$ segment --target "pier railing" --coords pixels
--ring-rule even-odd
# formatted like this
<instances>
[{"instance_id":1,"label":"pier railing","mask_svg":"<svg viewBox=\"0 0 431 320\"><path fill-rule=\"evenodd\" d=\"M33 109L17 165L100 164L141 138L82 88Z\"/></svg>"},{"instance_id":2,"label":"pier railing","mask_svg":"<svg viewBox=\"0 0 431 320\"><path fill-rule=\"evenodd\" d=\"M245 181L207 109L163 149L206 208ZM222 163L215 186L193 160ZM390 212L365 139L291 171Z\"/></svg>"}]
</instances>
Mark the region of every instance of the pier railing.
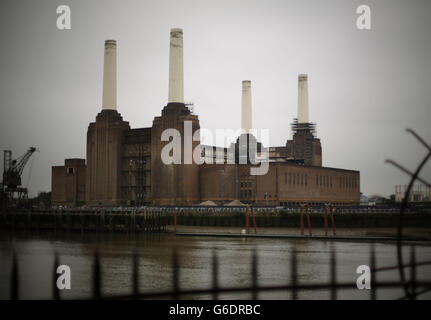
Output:
<instances>
[{"instance_id":1,"label":"pier railing","mask_svg":"<svg viewBox=\"0 0 431 320\"><path fill-rule=\"evenodd\" d=\"M0 226L5 227L10 230L19 229L58 230L65 231L87 231L108 232L112 231L127 232L158 232L165 231L166 226L169 222L167 213L163 211L150 209L144 210L135 210L137 209L119 211L106 209L92 210L67 209L61 210L7 210L0 214Z\"/></svg>"}]
</instances>

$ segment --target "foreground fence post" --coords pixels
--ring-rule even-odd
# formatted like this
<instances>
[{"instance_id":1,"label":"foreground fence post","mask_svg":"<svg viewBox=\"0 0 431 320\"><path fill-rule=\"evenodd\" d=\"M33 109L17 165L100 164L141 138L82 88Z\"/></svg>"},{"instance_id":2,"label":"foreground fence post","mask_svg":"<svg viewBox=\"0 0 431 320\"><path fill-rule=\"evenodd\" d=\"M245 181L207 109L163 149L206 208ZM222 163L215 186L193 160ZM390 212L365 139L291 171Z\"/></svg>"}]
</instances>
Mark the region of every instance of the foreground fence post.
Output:
<instances>
[{"instance_id":1,"label":"foreground fence post","mask_svg":"<svg viewBox=\"0 0 431 320\"><path fill-rule=\"evenodd\" d=\"M16 254L14 252L13 257L12 266L11 285L11 299L13 300L17 300L19 296L19 282L18 267L18 263Z\"/></svg>"},{"instance_id":2,"label":"foreground fence post","mask_svg":"<svg viewBox=\"0 0 431 320\"><path fill-rule=\"evenodd\" d=\"M135 299L138 297L139 293L139 256L136 250L135 250L133 254L133 266L132 279L133 291L133 295Z\"/></svg>"},{"instance_id":3,"label":"foreground fence post","mask_svg":"<svg viewBox=\"0 0 431 320\"><path fill-rule=\"evenodd\" d=\"M331 300L336 300L337 298L337 288L336 269L336 255L334 250L331 251L330 264L330 274L331 280L330 278L331 296Z\"/></svg>"},{"instance_id":4,"label":"foreground fence post","mask_svg":"<svg viewBox=\"0 0 431 320\"><path fill-rule=\"evenodd\" d=\"M94 256L93 269L93 299L100 299L101 297L101 273L100 266L99 253L100 252L96 251Z\"/></svg>"},{"instance_id":5,"label":"foreground fence post","mask_svg":"<svg viewBox=\"0 0 431 320\"><path fill-rule=\"evenodd\" d=\"M296 250L294 247L291 256L291 278L292 296L292 300L296 300L298 299L297 288L298 284L297 269L297 255Z\"/></svg>"},{"instance_id":6,"label":"foreground fence post","mask_svg":"<svg viewBox=\"0 0 431 320\"><path fill-rule=\"evenodd\" d=\"M254 249L252 255L252 298L253 300L257 300L258 298L258 265L256 249Z\"/></svg>"},{"instance_id":7,"label":"foreground fence post","mask_svg":"<svg viewBox=\"0 0 431 320\"><path fill-rule=\"evenodd\" d=\"M180 289L179 286L179 269L177 249L175 248L174 247L173 256L173 299L178 299L179 295L179 293L178 295Z\"/></svg>"},{"instance_id":8,"label":"foreground fence post","mask_svg":"<svg viewBox=\"0 0 431 320\"><path fill-rule=\"evenodd\" d=\"M212 276L213 294L213 299L216 300L218 299L218 260L216 251L213 248L212 265Z\"/></svg>"},{"instance_id":9,"label":"foreground fence post","mask_svg":"<svg viewBox=\"0 0 431 320\"><path fill-rule=\"evenodd\" d=\"M375 249L373 244L371 245L370 254L370 259L371 275L370 273L371 278L371 282L370 299L372 300L376 300L377 298L377 283L375 280L375 271L374 271L376 267L375 253Z\"/></svg>"},{"instance_id":10,"label":"foreground fence post","mask_svg":"<svg viewBox=\"0 0 431 320\"><path fill-rule=\"evenodd\" d=\"M59 290L57 286L57 268L59 265L59 261L58 254L59 253L55 252L53 274L53 288L52 286L53 292L53 299L55 300L59 300L60 298L60 294Z\"/></svg>"}]
</instances>

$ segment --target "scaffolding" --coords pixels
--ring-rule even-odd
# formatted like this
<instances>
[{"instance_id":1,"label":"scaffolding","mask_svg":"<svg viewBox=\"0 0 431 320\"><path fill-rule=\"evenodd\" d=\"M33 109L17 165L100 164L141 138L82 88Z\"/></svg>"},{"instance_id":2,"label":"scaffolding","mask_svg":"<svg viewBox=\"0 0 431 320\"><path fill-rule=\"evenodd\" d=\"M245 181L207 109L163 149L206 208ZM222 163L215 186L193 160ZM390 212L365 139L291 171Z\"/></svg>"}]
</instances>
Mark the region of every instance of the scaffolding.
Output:
<instances>
[{"instance_id":1,"label":"scaffolding","mask_svg":"<svg viewBox=\"0 0 431 320\"><path fill-rule=\"evenodd\" d=\"M293 135L294 149L294 153L293 153L295 160L302 159L306 165L311 165L313 156L313 141L316 137L316 125L313 123L299 123L295 117L292 124L291 123L291 128ZM301 143L298 142L303 139L303 145L304 146L300 146ZM299 137L304 137L302 139Z\"/></svg>"}]
</instances>

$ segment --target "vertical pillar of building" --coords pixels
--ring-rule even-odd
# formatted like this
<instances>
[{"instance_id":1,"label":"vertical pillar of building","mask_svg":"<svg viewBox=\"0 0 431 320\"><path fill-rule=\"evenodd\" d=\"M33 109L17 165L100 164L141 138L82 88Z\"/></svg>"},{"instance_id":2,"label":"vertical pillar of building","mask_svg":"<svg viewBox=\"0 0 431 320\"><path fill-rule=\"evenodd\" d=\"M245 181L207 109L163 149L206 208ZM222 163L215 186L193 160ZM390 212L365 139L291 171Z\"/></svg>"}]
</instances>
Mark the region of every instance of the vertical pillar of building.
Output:
<instances>
[{"instance_id":1,"label":"vertical pillar of building","mask_svg":"<svg viewBox=\"0 0 431 320\"><path fill-rule=\"evenodd\" d=\"M87 135L87 161L85 194L86 204L92 206L113 206L121 204L126 199L122 199L121 187L123 184L121 172L124 131L130 129L129 123L123 120L121 116L117 111L117 64L116 57L117 45L115 40L106 40L104 50L103 83L103 88L102 109L96 117L96 121L89 124Z\"/></svg>"},{"instance_id":2,"label":"vertical pillar of building","mask_svg":"<svg viewBox=\"0 0 431 320\"><path fill-rule=\"evenodd\" d=\"M169 82L168 103L184 103L184 90L183 55L183 33L182 29L177 28L173 28L170 32L170 41L169 64Z\"/></svg>"},{"instance_id":3,"label":"vertical pillar of building","mask_svg":"<svg viewBox=\"0 0 431 320\"><path fill-rule=\"evenodd\" d=\"M308 94L308 76L305 74L300 74L298 77L298 123L309 123L309 115Z\"/></svg>"},{"instance_id":4,"label":"vertical pillar of building","mask_svg":"<svg viewBox=\"0 0 431 320\"><path fill-rule=\"evenodd\" d=\"M117 45L115 40L105 40L104 59L103 82L103 90L102 109L116 110L117 104Z\"/></svg>"},{"instance_id":5,"label":"vertical pillar of building","mask_svg":"<svg viewBox=\"0 0 431 320\"><path fill-rule=\"evenodd\" d=\"M192 153L198 146L200 142L192 140L194 134L199 128L199 121L197 116L192 114L184 103L183 68L183 30L176 28L170 30L169 76L168 104L163 108L161 116L154 118L151 133L151 189L152 203L156 205L179 205L196 204L200 200L199 185L199 167L193 160ZM168 129L172 129L180 134L181 140L179 145L181 152L181 163L173 163L167 164L162 161L161 156L162 150L169 142L161 140L161 135Z\"/></svg>"},{"instance_id":6,"label":"vertical pillar of building","mask_svg":"<svg viewBox=\"0 0 431 320\"><path fill-rule=\"evenodd\" d=\"M252 128L252 108L251 87L251 81L249 80L246 80L242 81L242 95L241 116L241 126L245 133L249 133Z\"/></svg>"}]
</instances>

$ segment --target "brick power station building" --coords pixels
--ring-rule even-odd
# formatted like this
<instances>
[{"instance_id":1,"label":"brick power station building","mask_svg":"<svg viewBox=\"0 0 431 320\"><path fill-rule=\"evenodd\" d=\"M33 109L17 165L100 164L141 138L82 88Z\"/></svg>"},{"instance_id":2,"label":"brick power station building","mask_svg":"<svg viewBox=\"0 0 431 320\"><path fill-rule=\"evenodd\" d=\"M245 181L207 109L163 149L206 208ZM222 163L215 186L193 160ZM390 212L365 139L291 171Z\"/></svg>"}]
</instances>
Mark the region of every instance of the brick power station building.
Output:
<instances>
[{"instance_id":1,"label":"brick power station building","mask_svg":"<svg viewBox=\"0 0 431 320\"><path fill-rule=\"evenodd\" d=\"M154 118L152 127L132 129L117 110L116 93L116 40L105 40L102 110L88 127L86 159L66 159L64 165L52 167L52 205L75 206L166 205L184 206L193 205L210 200L219 205L224 205L234 200L259 205L286 205L296 203L326 203L349 204L360 203L360 175L358 171L323 167L320 139L316 138L315 125L309 122L308 91L307 75L298 75L298 117L292 124L293 138L283 146L269 147L257 142L251 131L252 125L251 98L251 81L242 81L242 132L235 143L227 148L200 145L199 134L199 119L184 102L183 93L183 33L181 29L172 29L170 35L169 76L169 93L168 102L159 116ZM182 138L190 136L190 144L181 144L180 163L165 164L161 156L163 150L172 140L161 139L165 129L176 129ZM255 161L260 158L261 164L266 161L267 169L265 174L253 175L251 169L260 166ZM200 155L200 161L187 162L186 157L188 151L197 149ZM265 149L268 156L262 160ZM214 161L217 157L222 163Z\"/></svg>"}]
</instances>

